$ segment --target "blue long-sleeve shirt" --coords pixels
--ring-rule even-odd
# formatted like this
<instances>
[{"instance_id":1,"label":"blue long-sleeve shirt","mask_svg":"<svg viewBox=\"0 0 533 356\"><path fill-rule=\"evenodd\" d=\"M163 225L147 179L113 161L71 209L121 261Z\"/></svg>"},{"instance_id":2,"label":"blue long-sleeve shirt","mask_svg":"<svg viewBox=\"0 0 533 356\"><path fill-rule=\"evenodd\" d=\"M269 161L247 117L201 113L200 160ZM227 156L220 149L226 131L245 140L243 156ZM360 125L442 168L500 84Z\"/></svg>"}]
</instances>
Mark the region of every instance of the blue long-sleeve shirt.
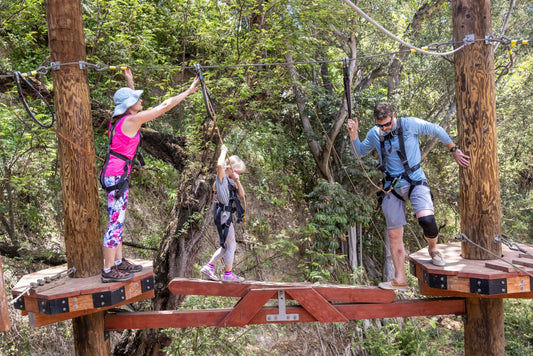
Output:
<instances>
[{"instance_id":1,"label":"blue long-sleeve shirt","mask_svg":"<svg viewBox=\"0 0 533 356\"><path fill-rule=\"evenodd\" d=\"M437 137L444 145L448 145L452 140L444 129L440 126L421 119L413 117L402 118L396 119L396 130L398 120L402 120L401 123L403 134L406 154L410 168L421 162L421 154L418 135L431 135ZM385 166L387 172L394 177L401 175L405 171L397 152L400 151L399 140L397 135L390 140L385 140L384 144L385 154L385 162L382 162ZM377 127L373 127L367 134L366 138L361 142L359 139L353 140L353 146L359 157L365 156L376 149L381 159L381 151L380 136L387 135ZM423 170L421 167L409 175L410 180L418 180L427 179ZM410 185L406 180L401 179L399 186Z\"/></svg>"}]
</instances>

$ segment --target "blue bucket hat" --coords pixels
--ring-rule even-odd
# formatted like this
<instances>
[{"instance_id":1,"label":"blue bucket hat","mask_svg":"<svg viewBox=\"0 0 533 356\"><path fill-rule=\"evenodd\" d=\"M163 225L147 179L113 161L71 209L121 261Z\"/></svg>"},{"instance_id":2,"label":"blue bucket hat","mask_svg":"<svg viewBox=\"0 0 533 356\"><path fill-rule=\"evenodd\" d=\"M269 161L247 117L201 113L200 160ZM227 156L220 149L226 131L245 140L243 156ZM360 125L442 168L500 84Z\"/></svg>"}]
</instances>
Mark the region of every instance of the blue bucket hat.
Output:
<instances>
[{"instance_id":1,"label":"blue bucket hat","mask_svg":"<svg viewBox=\"0 0 533 356\"><path fill-rule=\"evenodd\" d=\"M113 99L116 106L114 110L113 117L120 115L126 112L127 109L132 106L138 101L140 97L144 90L134 90L127 87L124 87L117 90L114 95Z\"/></svg>"}]
</instances>

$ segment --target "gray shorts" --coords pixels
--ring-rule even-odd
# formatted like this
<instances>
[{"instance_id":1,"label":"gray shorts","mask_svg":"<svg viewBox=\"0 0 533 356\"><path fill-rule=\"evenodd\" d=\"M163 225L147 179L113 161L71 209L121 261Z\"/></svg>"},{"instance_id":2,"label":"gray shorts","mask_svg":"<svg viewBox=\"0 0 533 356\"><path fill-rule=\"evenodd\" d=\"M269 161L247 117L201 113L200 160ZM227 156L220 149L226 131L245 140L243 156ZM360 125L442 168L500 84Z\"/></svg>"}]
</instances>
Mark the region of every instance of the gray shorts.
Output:
<instances>
[{"instance_id":1,"label":"gray shorts","mask_svg":"<svg viewBox=\"0 0 533 356\"><path fill-rule=\"evenodd\" d=\"M395 189L396 193L403 197L405 201L401 200L391 193L386 194L382 203L382 209L386 220L387 228L390 229L398 228L407 224L406 217L406 201L410 200L413 210L415 214L422 210L434 210L434 208L431 196L430 188L424 185L418 185L413 188L410 199L408 196L410 186L405 186Z\"/></svg>"}]
</instances>

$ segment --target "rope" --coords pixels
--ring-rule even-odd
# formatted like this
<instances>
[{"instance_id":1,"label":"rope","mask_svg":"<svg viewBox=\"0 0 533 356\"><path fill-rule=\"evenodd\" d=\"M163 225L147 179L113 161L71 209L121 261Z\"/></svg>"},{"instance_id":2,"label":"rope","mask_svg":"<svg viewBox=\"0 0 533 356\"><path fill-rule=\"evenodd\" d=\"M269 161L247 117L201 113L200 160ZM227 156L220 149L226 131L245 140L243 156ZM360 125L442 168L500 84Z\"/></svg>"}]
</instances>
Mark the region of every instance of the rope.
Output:
<instances>
[{"instance_id":1,"label":"rope","mask_svg":"<svg viewBox=\"0 0 533 356\"><path fill-rule=\"evenodd\" d=\"M31 84L20 72L14 72L14 78L17 86L17 90L19 95L20 100L30 117L40 126L44 128L51 128L55 122L55 118L53 110L49 104L46 100ZM33 90L33 91L46 105L49 111L52 118L51 122L48 126L39 121L29 107L28 103L27 103L23 94L22 89L21 81L25 82L29 88Z\"/></svg>"},{"instance_id":2,"label":"rope","mask_svg":"<svg viewBox=\"0 0 533 356\"><path fill-rule=\"evenodd\" d=\"M350 60L347 58L343 58L343 75L344 91L345 97L347 101L348 113L349 119L352 119L352 106L351 89L351 85L349 75L349 64ZM385 192L383 193L388 194L395 188L393 184L386 190L379 186L375 184L369 176L355 148L354 142L350 139L350 144L352 149L368 181L379 191ZM333 146L331 147L335 150Z\"/></svg>"},{"instance_id":3,"label":"rope","mask_svg":"<svg viewBox=\"0 0 533 356\"><path fill-rule=\"evenodd\" d=\"M510 262L506 260L489 250L477 244L468 238L464 233L460 233L454 238L461 241L465 241L481 249L489 254L506 263L526 274L530 276L531 277L533 277L533 274Z\"/></svg>"},{"instance_id":4,"label":"rope","mask_svg":"<svg viewBox=\"0 0 533 356\"><path fill-rule=\"evenodd\" d=\"M52 127L49 128L49 129L54 132L61 138L73 145L73 146L78 148L92 156L93 156L100 160L100 161L105 162L105 160L94 153L86 149L80 145L74 142L70 139L62 134L58 131Z\"/></svg>"},{"instance_id":5,"label":"rope","mask_svg":"<svg viewBox=\"0 0 533 356\"><path fill-rule=\"evenodd\" d=\"M218 136L220 140L221 144L224 144L223 139L221 134L217 123L216 112L214 106L214 104L209 91L205 82L201 65L197 63L194 67L197 72L200 82L204 101L208 115L212 119ZM245 196L244 195L243 200L244 209L245 213L242 218L243 220L243 225L246 226L246 219L245 221L246 215L247 205ZM226 155L229 161L229 155L226 151ZM230 166L233 172L233 167Z\"/></svg>"}]
</instances>

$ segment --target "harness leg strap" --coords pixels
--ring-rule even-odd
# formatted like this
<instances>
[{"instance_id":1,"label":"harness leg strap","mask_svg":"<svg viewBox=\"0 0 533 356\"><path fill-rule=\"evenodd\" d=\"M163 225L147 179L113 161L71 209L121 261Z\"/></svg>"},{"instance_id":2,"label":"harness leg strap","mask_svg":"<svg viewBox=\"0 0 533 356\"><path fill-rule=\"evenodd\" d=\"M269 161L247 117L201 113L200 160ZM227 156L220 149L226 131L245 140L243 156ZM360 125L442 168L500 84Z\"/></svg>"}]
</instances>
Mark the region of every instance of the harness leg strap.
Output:
<instances>
[{"instance_id":1,"label":"harness leg strap","mask_svg":"<svg viewBox=\"0 0 533 356\"><path fill-rule=\"evenodd\" d=\"M431 239L433 238L437 238L439 234L439 230L434 215L427 215L429 216L424 216L419 218L418 221L419 225L423 228L424 236Z\"/></svg>"}]
</instances>

